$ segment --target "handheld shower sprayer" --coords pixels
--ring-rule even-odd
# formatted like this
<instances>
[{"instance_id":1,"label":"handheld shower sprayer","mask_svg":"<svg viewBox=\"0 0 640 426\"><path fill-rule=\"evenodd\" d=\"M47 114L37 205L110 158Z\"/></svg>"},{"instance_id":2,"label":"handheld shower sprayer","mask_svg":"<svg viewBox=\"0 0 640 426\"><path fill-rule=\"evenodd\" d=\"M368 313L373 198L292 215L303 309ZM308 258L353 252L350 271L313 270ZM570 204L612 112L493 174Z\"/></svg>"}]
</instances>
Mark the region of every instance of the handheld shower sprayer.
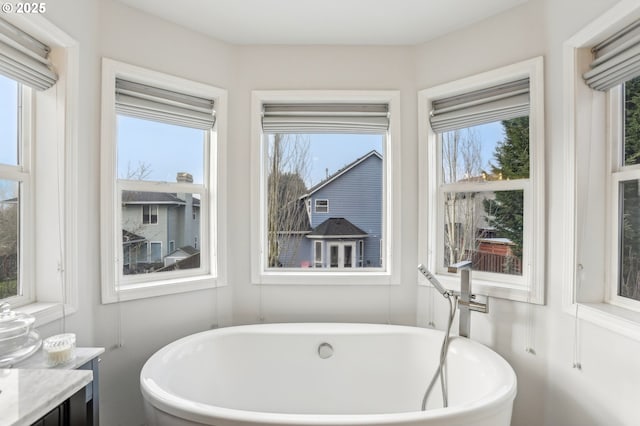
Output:
<instances>
[{"instance_id":1,"label":"handheld shower sprayer","mask_svg":"<svg viewBox=\"0 0 640 426\"><path fill-rule=\"evenodd\" d=\"M427 401L431 393L438 378L440 379L443 403L443 407L448 407L448 391L447 376L445 372L446 366L446 360L448 352L449 340L450 333L457 305L458 297L453 291L447 290L423 264L418 264L418 270L449 303L449 311L447 327L442 344L440 354L440 362L429 384L424 393L421 408L422 411L426 411Z\"/></svg>"},{"instance_id":2,"label":"handheld shower sprayer","mask_svg":"<svg viewBox=\"0 0 640 426\"><path fill-rule=\"evenodd\" d=\"M418 269L422 274L436 289L439 293L445 297L449 297L452 293L444 288L444 287L436 278L423 264L419 264Z\"/></svg>"}]
</instances>

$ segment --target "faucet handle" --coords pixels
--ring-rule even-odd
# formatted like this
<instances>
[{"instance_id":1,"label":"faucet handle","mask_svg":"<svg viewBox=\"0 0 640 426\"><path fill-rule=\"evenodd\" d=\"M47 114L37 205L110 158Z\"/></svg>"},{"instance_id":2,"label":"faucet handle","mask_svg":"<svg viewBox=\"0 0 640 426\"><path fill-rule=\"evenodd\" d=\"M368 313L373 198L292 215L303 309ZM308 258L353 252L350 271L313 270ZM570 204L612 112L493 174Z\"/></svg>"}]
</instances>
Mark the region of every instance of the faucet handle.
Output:
<instances>
[{"instance_id":1,"label":"faucet handle","mask_svg":"<svg viewBox=\"0 0 640 426\"><path fill-rule=\"evenodd\" d=\"M464 260L459 262L452 264L448 266L448 272L451 273L456 273L460 270L465 269L472 269L472 261L470 260Z\"/></svg>"}]
</instances>

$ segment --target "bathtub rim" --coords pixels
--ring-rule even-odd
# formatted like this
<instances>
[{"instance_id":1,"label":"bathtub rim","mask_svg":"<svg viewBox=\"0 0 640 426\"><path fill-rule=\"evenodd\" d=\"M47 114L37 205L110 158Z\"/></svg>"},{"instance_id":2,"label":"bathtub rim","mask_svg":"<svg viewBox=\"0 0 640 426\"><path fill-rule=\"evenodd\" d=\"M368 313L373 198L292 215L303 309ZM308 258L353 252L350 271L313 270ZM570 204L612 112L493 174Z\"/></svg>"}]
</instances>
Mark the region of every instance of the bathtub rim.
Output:
<instances>
[{"instance_id":1,"label":"bathtub rim","mask_svg":"<svg viewBox=\"0 0 640 426\"><path fill-rule=\"evenodd\" d=\"M469 345L491 355L511 380L498 388L496 392L472 402L454 407L433 409L425 411L377 414L301 414L265 412L233 409L206 404L189 400L168 392L158 386L152 378L147 378L145 372L149 370L154 357L159 357L190 340L210 334L221 335L258 330L262 333L293 334L297 332L316 332L345 334L357 332L363 334L373 334L390 329L414 333L435 333L443 335L443 331L415 326L361 323L315 323L279 323L240 325L208 330L192 334L176 340L159 349L145 362L140 374L140 388L144 401L156 409L182 419L198 422L206 422L216 418L236 422L282 425L312 425L316 426L347 425L378 425L425 420L447 419L455 422L456 418L468 419L471 414L477 420L492 417L505 410L505 403L510 406L510 412L517 392L517 377L511 365L498 353L478 342L458 336L452 336L452 341L463 341L462 345Z\"/></svg>"}]
</instances>

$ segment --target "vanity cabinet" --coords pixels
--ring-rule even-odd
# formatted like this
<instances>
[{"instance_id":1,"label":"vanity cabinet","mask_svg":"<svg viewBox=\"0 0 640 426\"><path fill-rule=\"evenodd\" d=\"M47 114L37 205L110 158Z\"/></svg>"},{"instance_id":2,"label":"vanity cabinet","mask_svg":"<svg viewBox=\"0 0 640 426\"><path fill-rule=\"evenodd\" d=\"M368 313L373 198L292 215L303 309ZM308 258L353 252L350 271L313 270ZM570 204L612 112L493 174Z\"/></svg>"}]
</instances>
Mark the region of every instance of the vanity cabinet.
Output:
<instances>
[{"instance_id":1,"label":"vanity cabinet","mask_svg":"<svg viewBox=\"0 0 640 426\"><path fill-rule=\"evenodd\" d=\"M38 414L35 421L31 420L19 424L31 424L35 426L99 426L99 371L100 355L105 352L103 348L76 348L75 359L63 365L47 368L46 361L44 354L40 352L14 366L15 369L30 370L37 370L46 381L47 372L53 373L66 371L70 373L74 370L77 374L91 372L93 377L89 382L59 398L53 405L50 404ZM51 399L53 394L45 395L44 399ZM23 391L28 392L29 388Z\"/></svg>"}]
</instances>

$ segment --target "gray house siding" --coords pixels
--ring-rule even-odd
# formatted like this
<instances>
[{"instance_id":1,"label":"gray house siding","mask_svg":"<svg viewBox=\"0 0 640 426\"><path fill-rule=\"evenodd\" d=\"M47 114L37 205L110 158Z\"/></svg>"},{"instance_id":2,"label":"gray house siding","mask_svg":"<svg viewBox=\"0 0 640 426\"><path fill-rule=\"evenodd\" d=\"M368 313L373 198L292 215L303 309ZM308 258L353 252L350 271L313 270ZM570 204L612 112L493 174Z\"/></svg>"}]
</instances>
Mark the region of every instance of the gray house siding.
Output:
<instances>
[{"instance_id":1,"label":"gray house siding","mask_svg":"<svg viewBox=\"0 0 640 426\"><path fill-rule=\"evenodd\" d=\"M303 235L289 235L285 234L278 238L278 260L281 264L280 267L290 268L309 267L313 266L312 261L312 242Z\"/></svg>"},{"instance_id":2,"label":"gray house siding","mask_svg":"<svg viewBox=\"0 0 640 426\"><path fill-rule=\"evenodd\" d=\"M364 240L365 252L363 258L365 267L380 267L380 240L382 236L382 198L383 194L382 159L376 155L372 155L361 163L319 189L311 195L311 226L314 228L329 218L344 218L363 230L369 235ZM315 200L329 200L328 213L315 212ZM359 258L358 246L356 243L356 263Z\"/></svg>"}]
</instances>

